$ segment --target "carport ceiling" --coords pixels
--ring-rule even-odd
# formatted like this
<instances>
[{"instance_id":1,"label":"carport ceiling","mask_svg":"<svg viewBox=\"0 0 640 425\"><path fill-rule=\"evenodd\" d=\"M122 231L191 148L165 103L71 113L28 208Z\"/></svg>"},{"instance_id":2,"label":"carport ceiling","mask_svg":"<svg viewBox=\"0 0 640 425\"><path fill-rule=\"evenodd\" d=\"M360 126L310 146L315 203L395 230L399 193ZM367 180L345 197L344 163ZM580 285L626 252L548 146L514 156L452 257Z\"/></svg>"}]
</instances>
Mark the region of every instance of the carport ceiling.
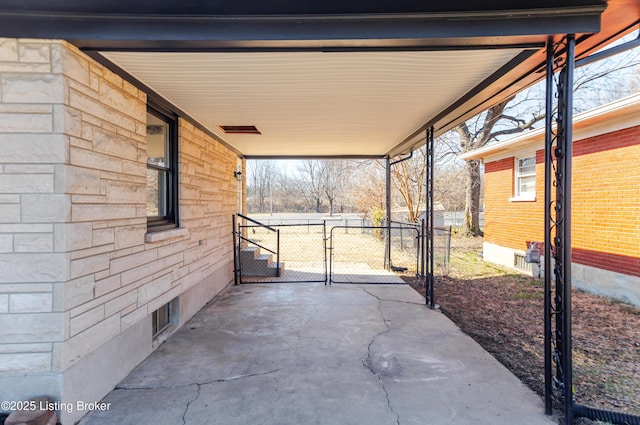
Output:
<instances>
[{"instance_id":1,"label":"carport ceiling","mask_svg":"<svg viewBox=\"0 0 640 425\"><path fill-rule=\"evenodd\" d=\"M577 35L576 55L585 56L635 28L640 20L639 0L486 0L451 0L444 2L417 0L293 0L263 1L140 0L127 2L119 0L7 0L0 2L0 37L64 38L148 92L166 108L196 121L199 126L246 157L383 157L405 153L422 144L426 128L433 126L437 135L543 78L545 45L550 36L556 42L569 32ZM219 126L255 126L261 134L225 134Z\"/></svg>"},{"instance_id":2,"label":"carport ceiling","mask_svg":"<svg viewBox=\"0 0 640 425\"><path fill-rule=\"evenodd\" d=\"M514 58L527 56L522 49L497 49L493 50L390 52L273 52L227 53L116 52L103 52L104 56L193 117L212 132L247 156L277 156L283 153L293 156L345 156L364 155L383 156L394 148L398 142L467 93ZM254 125L262 134L226 134L220 129L224 125Z\"/></svg>"}]
</instances>

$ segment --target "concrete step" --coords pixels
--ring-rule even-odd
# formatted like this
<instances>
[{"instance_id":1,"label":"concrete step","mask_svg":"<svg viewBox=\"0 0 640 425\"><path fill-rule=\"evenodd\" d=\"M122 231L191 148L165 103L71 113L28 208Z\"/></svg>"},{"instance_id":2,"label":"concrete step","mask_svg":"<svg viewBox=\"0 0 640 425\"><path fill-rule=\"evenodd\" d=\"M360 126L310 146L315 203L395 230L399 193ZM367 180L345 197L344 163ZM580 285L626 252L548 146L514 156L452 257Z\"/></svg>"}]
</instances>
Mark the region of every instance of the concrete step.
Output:
<instances>
[{"instance_id":1,"label":"concrete step","mask_svg":"<svg viewBox=\"0 0 640 425\"><path fill-rule=\"evenodd\" d=\"M280 276L282 276L284 269L284 263L280 262L279 267L275 262L271 262L268 266L264 260L260 262L252 262L243 264L242 272L243 276L252 277L274 277L278 276L278 268L280 269Z\"/></svg>"},{"instance_id":2,"label":"concrete step","mask_svg":"<svg viewBox=\"0 0 640 425\"><path fill-rule=\"evenodd\" d=\"M284 271L284 263L280 262L279 264L274 263L272 254L260 254L260 248L253 246L251 247L243 248L241 251L241 259L242 275L249 277L274 277L278 276L278 270L280 270L280 277Z\"/></svg>"},{"instance_id":3,"label":"concrete step","mask_svg":"<svg viewBox=\"0 0 640 425\"><path fill-rule=\"evenodd\" d=\"M279 269L279 276L283 276L283 275L285 268L285 263L283 262L278 263L280 264L272 263L269 267L270 273L274 273L270 276L278 276L278 267Z\"/></svg>"},{"instance_id":4,"label":"concrete step","mask_svg":"<svg viewBox=\"0 0 640 425\"><path fill-rule=\"evenodd\" d=\"M249 246L251 247L246 247L241 249L240 254L242 263L253 261L254 259L260 255L260 248L256 246Z\"/></svg>"},{"instance_id":5,"label":"concrete step","mask_svg":"<svg viewBox=\"0 0 640 425\"><path fill-rule=\"evenodd\" d=\"M273 263L273 255L267 254L260 254L255 258L255 262L265 263L267 268L268 267Z\"/></svg>"}]
</instances>

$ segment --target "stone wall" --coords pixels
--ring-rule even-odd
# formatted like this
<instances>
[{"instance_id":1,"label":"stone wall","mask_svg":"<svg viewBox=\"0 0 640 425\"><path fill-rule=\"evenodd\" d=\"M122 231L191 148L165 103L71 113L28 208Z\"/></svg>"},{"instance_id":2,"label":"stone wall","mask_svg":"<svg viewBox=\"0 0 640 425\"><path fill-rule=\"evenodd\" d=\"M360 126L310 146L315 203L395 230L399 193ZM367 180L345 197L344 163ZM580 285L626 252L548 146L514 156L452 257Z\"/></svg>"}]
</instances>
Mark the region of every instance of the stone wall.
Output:
<instances>
[{"instance_id":1,"label":"stone wall","mask_svg":"<svg viewBox=\"0 0 640 425\"><path fill-rule=\"evenodd\" d=\"M65 105L68 101L68 92L62 67L62 50L59 44L39 41L0 39L0 387L4 397L8 388L30 391L32 386L21 383L11 384L16 375L38 375L42 391L60 393L60 378L53 372L60 369L54 346L61 344L68 338L69 317L65 312L62 290L69 276L69 257L65 245L66 227L71 218L71 196L59 186L64 180L70 138L67 134L72 116Z\"/></svg>"},{"instance_id":2,"label":"stone wall","mask_svg":"<svg viewBox=\"0 0 640 425\"><path fill-rule=\"evenodd\" d=\"M4 397L19 398L45 393L64 401L94 401L106 393L152 350L150 314L178 296L180 308L178 327L232 280L231 215L238 209L238 185L233 176L239 162L235 154L184 119L179 120L179 180L180 228L148 235L146 231L146 94L63 41L0 40L0 342L0 384ZM78 418L76 412L63 418L69 422ZM102 371L98 376L92 366L93 361ZM118 353L105 359L100 353ZM5 393L6 388L15 388L12 394Z\"/></svg>"}]
</instances>

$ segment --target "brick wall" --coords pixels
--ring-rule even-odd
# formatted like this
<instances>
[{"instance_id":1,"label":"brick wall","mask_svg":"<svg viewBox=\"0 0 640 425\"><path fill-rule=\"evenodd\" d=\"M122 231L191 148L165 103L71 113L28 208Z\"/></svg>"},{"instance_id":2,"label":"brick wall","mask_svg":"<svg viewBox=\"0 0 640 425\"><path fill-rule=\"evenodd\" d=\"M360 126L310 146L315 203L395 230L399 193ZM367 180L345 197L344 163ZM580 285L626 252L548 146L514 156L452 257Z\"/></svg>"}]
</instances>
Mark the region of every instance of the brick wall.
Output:
<instances>
[{"instance_id":1,"label":"brick wall","mask_svg":"<svg viewBox=\"0 0 640 425\"><path fill-rule=\"evenodd\" d=\"M584 264L593 263L597 267L640 277L640 125L631 128L579 141L574 144L573 175L573 206L572 233L575 261ZM602 258L604 254L609 254L606 258Z\"/></svg>"},{"instance_id":2,"label":"brick wall","mask_svg":"<svg viewBox=\"0 0 640 425\"><path fill-rule=\"evenodd\" d=\"M182 323L232 280L231 216L237 209L238 184L233 175L239 161L233 152L185 120L179 119L180 229L146 235L146 95L66 43L56 41L0 40L0 385L11 389L10 378L25 372L62 374L107 342L147 319L153 311L181 294L180 311ZM150 332L143 343L150 345ZM50 394L65 399L65 394Z\"/></svg>"},{"instance_id":3,"label":"brick wall","mask_svg":"<svg viewBox=\"0 0 640 425\"><path fill-rule=\"evenodd\" d=\"M484 220L485 230L485 241L494 244L520 250L526 250L526 241L539 240L544 240L544 211L543 207L544 191L544 155L537 152L536 157L536 201L509 201L514 195L514 171L515 157L510 157L485 164L485 216Z\"/></svg>"},{"instance_id":4,"label":"brick wall","mask_svg":"<svg viewBox=\"0 0 640 425\"><path fill-rule=\"evenodd\" d=\"M618 131L574 142L573 175L572 239L574 262L640 277L640 166L640 125ZM513 192L514 157L486 163L485 168L485 240L490 243L520 250L526 250L526 241L543 240L544 210L544 153L540 149L536 154L536 202L509 202Z\"/></svg>"}]
</instances>

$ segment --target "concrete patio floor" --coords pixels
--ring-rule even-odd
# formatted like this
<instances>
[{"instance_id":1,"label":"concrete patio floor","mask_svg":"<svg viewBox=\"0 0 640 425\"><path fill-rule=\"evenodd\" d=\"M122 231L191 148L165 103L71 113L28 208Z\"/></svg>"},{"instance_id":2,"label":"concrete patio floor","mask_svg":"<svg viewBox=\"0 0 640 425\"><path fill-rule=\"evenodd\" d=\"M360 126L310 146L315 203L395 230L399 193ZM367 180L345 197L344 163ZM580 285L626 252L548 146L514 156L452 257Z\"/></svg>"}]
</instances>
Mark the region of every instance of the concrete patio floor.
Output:
<instances>
[{"instance_id":1,"label":"concrete patio floor","mask_svg":"<svg viewBox=\"0 0 640 425\"><path fill-rule=\"evenodd\" d=\"M121 425L280 424L334 424L338 425L415 424L552 424L557 423L543 414L542 400L442 314L424 307L422 298L407 285L326 285L315 284L247 284L227 288L129 375L103 401L111 403L109 411L93 412L81 419L81 425L117 424Z\"/></svg>"}]
</instances>

